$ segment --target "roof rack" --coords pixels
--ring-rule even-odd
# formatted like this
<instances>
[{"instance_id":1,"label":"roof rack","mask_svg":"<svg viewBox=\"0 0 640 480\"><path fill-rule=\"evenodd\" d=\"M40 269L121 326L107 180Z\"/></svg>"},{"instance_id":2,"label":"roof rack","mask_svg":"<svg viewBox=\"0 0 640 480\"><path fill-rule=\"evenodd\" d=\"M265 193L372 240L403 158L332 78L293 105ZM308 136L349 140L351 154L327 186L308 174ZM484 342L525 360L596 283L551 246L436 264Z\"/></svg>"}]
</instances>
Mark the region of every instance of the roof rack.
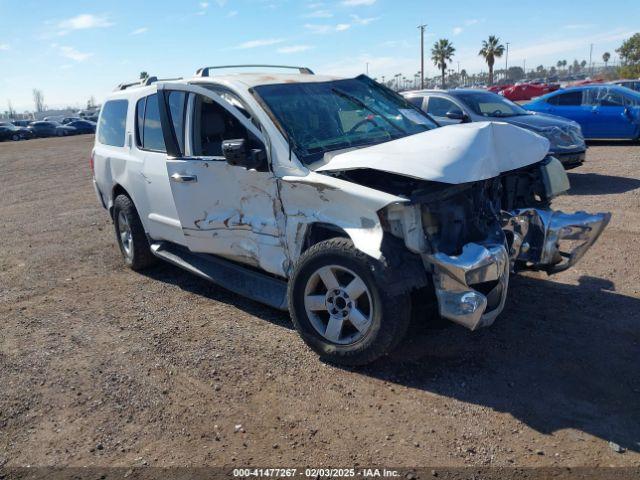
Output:
<instances>
[{"instance_id":1,"label":"roof rack","mask_svg":"<svg viewBox=\"0 0 640 480\"><path fill-rule=\"evenodd\" d=\"M136 81L137 82L122 83L117 86L115 90L117 91L121 91L131 87L138 86L136 87L148 86L154 83L161 81L168 81L181 80L183 77L170 78L166 78L160 79L155 76L147 76L149 77Z\"/></svg>"},{"instance_id":2,"label":"roof rack","mask_svg":"<svg viewBox=\"0 0 640 480\"><path fill-rule=\"evenodd\" d=\"M202 67L197 70L195 75L198 77L209 77L211 70L225 69L236 68L266 68L289 69L298 70L299 74L304 74L313 75L314 73L312 70L306 67L296 66L274 65L248 64L244 65L236 65L216 66Z\"/></svg>"}]
</instances>

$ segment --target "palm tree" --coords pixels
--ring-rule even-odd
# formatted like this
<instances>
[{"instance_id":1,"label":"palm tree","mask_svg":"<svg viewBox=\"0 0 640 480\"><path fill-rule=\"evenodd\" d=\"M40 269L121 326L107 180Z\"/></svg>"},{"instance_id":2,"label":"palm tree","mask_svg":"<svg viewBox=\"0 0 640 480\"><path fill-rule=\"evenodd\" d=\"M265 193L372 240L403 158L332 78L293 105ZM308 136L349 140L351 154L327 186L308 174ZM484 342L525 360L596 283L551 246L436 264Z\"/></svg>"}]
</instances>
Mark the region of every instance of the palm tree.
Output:
<instances>
[{"instance_id":1,"label":"palm tree","mask_svg":"<svg viewBox=\"0 0 640 480\"><path fill-rule=\"evenodd\" d=\"M489 85L493 84L493 69L496 58L500 58L504 54L505 48L500 42L500 38L492 35L488 39L482 42L482 48L479 52L479 55L484 57L489 69Z\"/></svg>"},{"instance_id":2,"label":"palm tree","mask_svg":"<svg viewBox=\"0 0 640 480\"><path fill-rule=\"evenodd\" d=\"M442 88L445 89L445 72L447 68L447 62L450 62L456 50L448 39L439 39L433 46L431 52L431 58L435 65L441 70Z\"/></svg>"},{"instance_id":3,"label":"palm tree","mask_svg":"<svg viewBox=\"0 0 640 480\"><path fill-rule=\"evenodd\" d=\"M602 57L603 60L605 64L605 70L607 69L607 65L611 57L610 53L609 52L605 52Z\"/></svg>"}]
</instances>

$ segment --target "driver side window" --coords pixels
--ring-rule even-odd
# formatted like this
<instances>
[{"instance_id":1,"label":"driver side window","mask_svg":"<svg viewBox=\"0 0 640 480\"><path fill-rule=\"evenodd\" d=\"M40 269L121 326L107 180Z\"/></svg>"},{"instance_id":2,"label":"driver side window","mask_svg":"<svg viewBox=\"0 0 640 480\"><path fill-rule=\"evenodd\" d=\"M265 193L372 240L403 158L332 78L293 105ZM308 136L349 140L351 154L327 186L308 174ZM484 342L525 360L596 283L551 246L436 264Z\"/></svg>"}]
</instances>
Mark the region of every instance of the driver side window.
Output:
<instances>
[{"instance_id":1,"label":"driver side window","mask_svg":"<svg viewBox=\"0 0 640 480\"><path fill-rule=\"evenodd\" d=\"M194 102L192 128L192 145L193 155L198 156L218 157L223 160L222 142L225 140L240 139L248 139L248 134L247 129L228 111L217 103L210 99L201 95L195 95Z\"/></svg>"}]
</instances>

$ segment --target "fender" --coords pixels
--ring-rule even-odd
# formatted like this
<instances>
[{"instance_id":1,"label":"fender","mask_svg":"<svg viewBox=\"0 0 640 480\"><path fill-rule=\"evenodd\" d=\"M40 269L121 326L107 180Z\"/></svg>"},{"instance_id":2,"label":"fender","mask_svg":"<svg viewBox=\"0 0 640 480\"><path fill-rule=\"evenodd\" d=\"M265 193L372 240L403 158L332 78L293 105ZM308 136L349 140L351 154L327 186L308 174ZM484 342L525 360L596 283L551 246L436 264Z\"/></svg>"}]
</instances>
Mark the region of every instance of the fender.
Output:
<instances>
[{"instance_id":1,"label":"fender","mask_svg":"<svg viewBox=\"0 0 640 480\"><path fill-rule=\"evenodd\" d=\"M364 253L378 260L382 258L381 248L383 237L383 230L380 219L377 214L379 210L393 203L406 203L406 199L326 175L310 172L304 176L286 176L279 179L279 189L286 220L285 236L289 251L290 270L300 256L307 230L311 224L320 223L334 225L344 230L353 242L355 247Z\"/></svg>"}]
</instances>

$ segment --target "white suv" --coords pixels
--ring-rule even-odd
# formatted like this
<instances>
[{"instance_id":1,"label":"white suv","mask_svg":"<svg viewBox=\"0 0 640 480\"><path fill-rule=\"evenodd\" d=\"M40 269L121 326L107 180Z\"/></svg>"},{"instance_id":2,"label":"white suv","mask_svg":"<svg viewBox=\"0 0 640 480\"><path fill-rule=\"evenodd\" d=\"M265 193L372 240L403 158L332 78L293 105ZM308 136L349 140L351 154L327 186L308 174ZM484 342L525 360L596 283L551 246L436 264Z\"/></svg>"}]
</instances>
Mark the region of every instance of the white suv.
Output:
<instances>
[{"instance_id":1,"label":"white suv","mask_svg":"<svg viewBox=\"0 0 640 480\"><path fill-rule=\"evenodd\" d=\"M490 325L503 308L510 274L525 269L542 269L552 273L571 267L598 237L609 221L609 214L566 214L549 210L550 199L570 188L561 163L548 155L549 141L533 133L504 123L474 123L440 128L432 119L398 95L365 76L349 79L318 76L303 67L293 74L253 73L214 75L215 67L204 67L190 80L160 81L152 77L139 84L121 86L106 100L100 114L92 163L96 193L114 221L117 240L127 265L136 270L150 266L159 257L238 293L280 309L288 309L302 338L321 356L336 363L356 365L371 362L397 345L407 331L412 303L435 300L440 315L472 329Z\"/></svg>"}]
</instances>

